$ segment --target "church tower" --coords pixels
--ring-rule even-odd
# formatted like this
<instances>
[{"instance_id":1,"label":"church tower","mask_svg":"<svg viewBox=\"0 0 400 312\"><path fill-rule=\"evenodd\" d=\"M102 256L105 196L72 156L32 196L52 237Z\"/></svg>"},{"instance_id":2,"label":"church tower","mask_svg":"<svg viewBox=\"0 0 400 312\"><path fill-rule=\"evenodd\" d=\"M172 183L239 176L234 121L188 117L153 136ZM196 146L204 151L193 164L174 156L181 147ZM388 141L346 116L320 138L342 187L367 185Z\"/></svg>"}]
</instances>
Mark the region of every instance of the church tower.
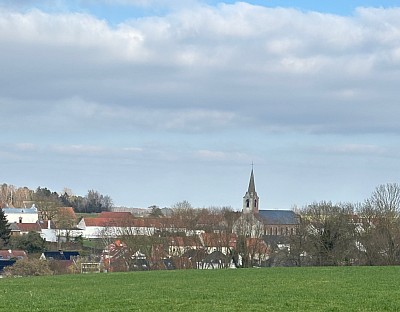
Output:
<instances>
[{"instance_id":1,"label":"church tower","mask_svg":"<svg viewBox=\"0 0 400 312\"><path fill-rule=\"evenodd\" d=\"M249 184L248 189L243 198L243 205L242 212L245 213L251 213L255 214L258 213L259 209L259 198L255 189L254 174L252 168Z\"/></svg>"}]
</instances>

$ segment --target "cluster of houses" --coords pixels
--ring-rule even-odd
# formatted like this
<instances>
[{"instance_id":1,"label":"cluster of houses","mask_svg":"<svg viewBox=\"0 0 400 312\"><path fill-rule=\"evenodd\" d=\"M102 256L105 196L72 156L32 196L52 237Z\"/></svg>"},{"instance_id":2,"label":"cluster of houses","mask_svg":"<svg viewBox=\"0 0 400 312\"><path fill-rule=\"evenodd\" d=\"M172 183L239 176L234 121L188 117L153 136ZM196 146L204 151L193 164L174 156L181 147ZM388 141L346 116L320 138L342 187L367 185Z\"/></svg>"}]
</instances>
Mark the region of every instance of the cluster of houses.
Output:
<instances>
[{"instance_id":1,"label":"cluster of houses","mask_svg":"<svg viewBox=\"0 0 400 312\"><path fill-rule=\"evenodd\" d=\"M254 176L252 169L248 189L243 198L242 213L237 213L230 231L226 231L226 225L223 220L217 220L222 230L215 226L212 231L205 230L211 221L206 218L198 220L196 227L190 228L180 220L169 217L154 218L142 217L136 217L129 212L103 212L93 217L84 217L78 221L73 209L69 207L58 208L58 213L74 222L58 222L54 220L43 220L35 204L29 208L2 208L9 223L12 235L23 235L33 231L38 233L46 242L56 242L79 238L91 240L100 239L104 241L106 246L101 254L106 269L112 271L116 268L132 269L132 266L147 268L152 257L154 265L157 259L164 268L217 268L237 265L242 259L234 253L240 246L251 254L251 258L260 264L268 259L270 250L268 243L268 238L283 238L278 243L285 244L284 237L293 234L299 223L299 216L291 210L259 210L259 198L255 189ZM138 249L133 252L133 246L129 241L129 237L156 237L151 252L146 254Z\"/></svg>"}]
</instances>

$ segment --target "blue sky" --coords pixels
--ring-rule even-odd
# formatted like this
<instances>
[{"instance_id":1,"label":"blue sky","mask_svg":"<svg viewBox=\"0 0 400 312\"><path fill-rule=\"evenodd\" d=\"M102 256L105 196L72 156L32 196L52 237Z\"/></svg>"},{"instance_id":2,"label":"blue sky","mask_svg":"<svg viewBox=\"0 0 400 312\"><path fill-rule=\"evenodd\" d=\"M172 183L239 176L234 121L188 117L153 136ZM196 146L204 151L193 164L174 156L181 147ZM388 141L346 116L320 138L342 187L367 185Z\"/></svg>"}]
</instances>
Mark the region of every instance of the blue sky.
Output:
<instances>
[{"instance_id":1,"label":"blue sky","mask_svg":"<svg viewBox=\"0 0 400 312\"><path fill-rule=\"evenodd\" d=\"M0 113L1 117L0 160L1 182L34 188L44 186L59 192L65 187L82 196L91 188L111 196L116 204L135 207L169 206L186 199L195 207L228 206L240 210L253 162L257 189L262 209L289 209L322 200L359 202L365 200L379 184L397 182L400 165L399 132L400 10L394 1L251 1L243 2L135 0L105 1L6 1L0 2Z\"/></svg>"}]
</instances>

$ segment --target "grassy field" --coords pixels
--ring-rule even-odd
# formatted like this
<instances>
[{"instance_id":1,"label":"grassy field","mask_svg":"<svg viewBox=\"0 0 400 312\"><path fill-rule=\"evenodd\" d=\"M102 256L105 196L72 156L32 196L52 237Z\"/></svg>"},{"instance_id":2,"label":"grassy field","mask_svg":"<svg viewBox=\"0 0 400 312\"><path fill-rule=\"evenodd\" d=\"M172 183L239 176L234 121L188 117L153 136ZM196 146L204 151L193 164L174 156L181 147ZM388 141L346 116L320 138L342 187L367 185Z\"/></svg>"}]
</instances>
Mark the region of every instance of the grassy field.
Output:
<instances>
[{"instance_id":1,"label":"grassy field","mask_svg":"<svg viewBox=\"0 0 400 312\"><path fill-rule=\"evenodd\" d=\"M400 311L400 267L325 267L321 268L271 268L261 269L162 271L41 277L0 279L0 311Z\"/></svg>"}]
</instances>

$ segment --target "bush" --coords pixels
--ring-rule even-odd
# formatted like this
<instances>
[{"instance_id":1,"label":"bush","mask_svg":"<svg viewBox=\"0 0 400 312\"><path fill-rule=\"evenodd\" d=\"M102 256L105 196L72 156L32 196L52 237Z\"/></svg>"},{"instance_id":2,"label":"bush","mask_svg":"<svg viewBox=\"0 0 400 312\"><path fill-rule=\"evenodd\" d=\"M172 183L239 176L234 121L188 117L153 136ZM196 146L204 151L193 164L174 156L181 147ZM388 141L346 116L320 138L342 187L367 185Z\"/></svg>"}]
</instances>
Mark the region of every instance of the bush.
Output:
<instances>
[{"instance_id":1,"label":"bush","mask_svg":"<svg viewBox=\"0 0 400 312\"><path fill-rule=\"evenodd\" d=\"M13 249L20 249L24 250L28 253L38 253L43 251L45 246L45 240L41 237L39 233L33 232L29 232L28 234L24 235L11 237L9 242L9 246Z\"/></svg>"},{"instance_id":2,"label":"bush","mask_svg":"<svg viewBox=\"0 0 400 312\"><path fill-rule=\"evenodd\" d=\"M17 262L12 266L4 268L4 275L9 277L14 276L33 276L52 275L53 271L50 269L47 261L38 259L32 259L26 258L15 261Z\"/></svg>"}]
</instances>

